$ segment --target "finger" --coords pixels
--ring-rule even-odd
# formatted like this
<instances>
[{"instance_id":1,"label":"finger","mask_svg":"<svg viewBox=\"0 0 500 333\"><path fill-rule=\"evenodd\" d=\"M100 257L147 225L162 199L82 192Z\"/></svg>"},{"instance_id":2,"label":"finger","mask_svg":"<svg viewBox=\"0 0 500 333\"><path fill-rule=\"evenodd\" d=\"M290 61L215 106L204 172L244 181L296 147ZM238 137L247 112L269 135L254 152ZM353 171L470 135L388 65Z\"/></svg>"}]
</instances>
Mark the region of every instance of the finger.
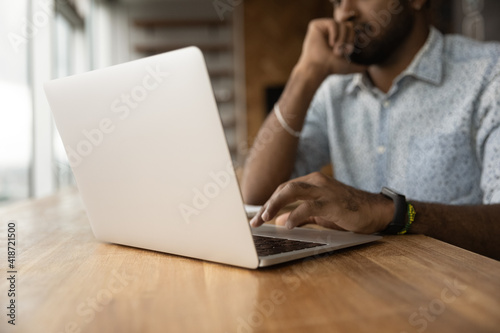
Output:
<instances>
[{"instance_id":1,"label":"finger","mask_svg":"<svg viewBox=\"0 0 500 333\"><path fill-rule=\"evenodd\" d=\"M250 221L251 226L253 227L257 227L261 225L266 222L262 219L262 215L265 209L266 209L266 205L263 205L259 211Z\"/></svg>"},{"instance_id":2,"label":"finger","mask_svg":"<svg viewBox=\"0 0 500 333\"><path fill-rule=\"evenodd\" d=\"M352 25L348 25L346 26L347 30L345 43L344 52L345 52L344 55L349 56L354 51L355 33L354 29Z\"/></svg>"},{"instance_id":3,"label":"finger","mask_svg":"<svg viewBox=\"0 0 500 333\"><path fill-rule=\"evenodd\" d=\"M278 186L277 188L263 207L265 208L262 217L264 221L270 221L281 209L287 205L302 199L309 199L312 197L307 193L303 193L313 187L315 196L319 195L318 190L328 182L329 177L319 172L313 172L313 173L290 180ZM293 191L287 195L291 198L289 198L282 193L284 188L288 191ZM284 202L282 203L273 201L280 197ZM269 211L269 204L275 202ZM278 204L278 207L274 208L274 204ZM295 189L298 185L299 189Z\"/></svg>"},{"instance_id":4,"label":"finger","mask_svg":"<svg viewBox=\"0 0 500 333\"><path fill-rule=\"evenodd\" d=\"M277 196L283 189L291 183L298 182L309 183L318 186L322 186L325 182L328 177L318 172L310 174L293 179L283 183L279 185L273 193L268 201L263 205L258 213L254 217L250 222L251 225L257 227L270 220L275 216L270 216L266 209L269 205L269 201L273 198ZM292 203L301 199L298 198L289 203ZM276 213L280 211L281 207Z\"/></svg>"},{"instance_id":5,"label":"finger","mask_svg":"<svg viewBox=\"0 0 500 333\"><path fill-rule=\"evenodd\" d=\"M332 20L332 48L339 40L339 36L340 24L334 20Z\"/></svg>"},{"instance_id":6,"label":"finger","mask_svg":"<svg viewBox=\"0 0 500 333\"><path fill-rule=\"evenodd\" d=\"M278 212L285 206L298 200L309 200L314 199L318 194L319 188L316 186L306 182L298 181L294 181L288 183L278 191L268 200L266 209L263 214L263 220L268 221L275 217Z\"/></svg>"},{"instance_id":7,"label":"finger","mask_svg":"<svg viewBox=\"0 0 500 333\"><path fill-rule=\"evenodd\" d=\"M287 221L290 214L290 212L278 216L275 221L276 221L276 225L283 226L285 226ZM310 217L310 218L297 225L297 227L308 224L315 224L316 222L314 217Z\"/></svg>"},{"instance_id":8,"label":"finger","mask_svg":"<svg viewBox=\"0 0 500 333\"><path fill-rule=\"evenodd\" d=\"M271 219L269 218L267 213L265 214L268 205L267 201L261 208L257 214L250 220L250 225L253 227L258 227L260 226ZM271 197L277 194L288 182L286 182L278 186L278 188L274 191L272 196Z\"/></svg>"},{"instance_id":9,"label":"finger","mask_svg":"<svg viewBox=\"0 0 500 333\"><path fill-rule=\"evenodd\" d=\"M291 212L286 222L285 226L289 229L293 229L293 228L306 223L314 223L315 221L314 216L320 215L322 210L324 206L323 202L319 200L309 200L304 202Z\"/></svg>"},{"instance_id":10,"label":"finger","mask_svg":"<svg viewBox=\"0 0 500 333\"><path fill-rule=\"evenodd\" d=\"M329 46L333 49L335 43L335 39L336 33L335 35L336 29L336 24L332 19L327 25L328 32L328 36Z\"/></svg>"},{"instance_id":11,"label":"finger","mask_svg":"<svg viewBox=\"0 0 500 333\"><path fill-rule=\"evenodd\" d=\"M278 216L276 219L276 225L284 226L285 225L289 215L290 215L290 212L289 212Z\"/></svg>"},{"instance_id":12,"label":"finger","mask_svg":"<svg viewBox=\"0 0 500 333\"><path fill-rule=\"evenodd\" d=\"M336 39L334 49L334 54L339 57L342 57L344 54L344 46L346 42L347 32L347 28L345 24L338 24L337 38Z\"/></svg>"},{"instance_id":13,"label":"finger","mask_svg":"<svg viewBox=\"0 0 500 333\"><path fill-rule=\"evenodd\" d=\"M309 178L308 179L309 175L305 175L297 178L292 179L283 183L279 185L273 193L268 200L261 208L258 215L262 216L266 209L268 205L269 200L274 197L278 195L278 193L282 191L282 189L290 183L299 181L303 181L308 182Z\"/></svg>"},{"instance_id":14,"label":"finger","mask_svg":"<svg viewBox=\"0 0 500 333\"><path fill-rule=\"evenodd\" d=\"M334 41L334 32L333 19L316 19L318 20L314 20L310 26L311 29L315 29L316 30L324 37L326 44L330 45L332 48ZM308 34L310 33L308 30Z\"/></svg>"}]
</instances>

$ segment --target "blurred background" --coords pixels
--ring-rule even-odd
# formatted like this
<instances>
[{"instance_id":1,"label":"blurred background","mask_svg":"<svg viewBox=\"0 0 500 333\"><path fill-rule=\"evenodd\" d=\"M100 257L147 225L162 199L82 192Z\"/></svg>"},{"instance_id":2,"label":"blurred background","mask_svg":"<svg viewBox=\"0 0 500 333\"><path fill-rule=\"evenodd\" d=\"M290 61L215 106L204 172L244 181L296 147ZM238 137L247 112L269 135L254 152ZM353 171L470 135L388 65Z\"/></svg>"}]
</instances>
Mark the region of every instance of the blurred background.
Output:
<instances>
[{"instance_id":1,"label":"blurred background","mask_svg":"<svg viewBox=\"0 0 500 333\"><path fill-rule=\"evenodd\" d=\"M54 0L0 0L0 206L17 200L48 195L75 183L61 142L42 89L43 82L53 79L104 67L190 45L198 45L205 55L229 146L236 165L242 166L250 145L266 115L281 93L291 70L299 57L308 22L314 18L332 16L332 5L329 0ZM433 23L444 33L458 33L480 40L500 40L500 0L432 0Z\"/></svg>"}]
</instances>

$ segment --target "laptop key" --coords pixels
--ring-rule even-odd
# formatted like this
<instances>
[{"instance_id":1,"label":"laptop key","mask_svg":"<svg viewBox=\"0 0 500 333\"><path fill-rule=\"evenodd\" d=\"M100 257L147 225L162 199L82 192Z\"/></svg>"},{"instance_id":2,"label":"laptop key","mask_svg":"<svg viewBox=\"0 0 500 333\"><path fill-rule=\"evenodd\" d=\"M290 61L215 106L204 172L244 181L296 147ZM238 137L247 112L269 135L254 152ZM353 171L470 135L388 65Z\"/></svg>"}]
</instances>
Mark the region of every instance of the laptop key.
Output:
<instances>
[{"instance_id":1,"label":"laptop key","mask_svg":"<svg viewBox=\"0 0 500 333\"><path fill-rule=\"evenodd\" d=\"M253 237L258 256L266 256L299 250L321 246L327 244L320 243L301 241L279 238L270 237L253 235Z\"/></svg>"}]
</instances>

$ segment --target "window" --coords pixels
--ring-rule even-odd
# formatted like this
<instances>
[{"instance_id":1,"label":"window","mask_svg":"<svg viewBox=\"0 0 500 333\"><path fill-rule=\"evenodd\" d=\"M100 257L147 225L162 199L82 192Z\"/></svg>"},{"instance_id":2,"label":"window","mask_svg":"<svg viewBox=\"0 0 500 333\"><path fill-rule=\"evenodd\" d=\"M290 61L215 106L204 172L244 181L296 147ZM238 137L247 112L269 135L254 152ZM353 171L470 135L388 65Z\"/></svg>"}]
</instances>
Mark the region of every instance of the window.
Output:
<instances>
[{"instance_id":1,"label":"window","mask_svg":"<svg viewBox=\"0 0 500 333\"><path fill-rule=\"evenodd\" d=\"M0 35L8 37L0 39L0 90L0 95L3 103L0 112L0 205L18 199L27 198L30 194L30 170L32 143L32 106L30 89L28 83L28 46L26 32L29 33L23 25L26 20L28 12L28 0L18 0L0 3Z\"/></svg>"},{"instance_id":2,"label":"window","mask_svg":"<svg viewBox=\"0 0 500 333\"><path fill-rule=\"evenodd\" d=\"M59 78L76 74L87 70L87 61L90 54L89 50L86 46L84 26L81 12L85 5L85 1L78 1L79 7L69 6L68 3L56 7L53 41L53 52L52 56L53 70L53 78ZM64 148L63 144L54 122L52 124L52 168L55 186L57 188L62 188L75 183L74 178Z\"/></svg>"},{"instance_id":3,"label":"window","mask_svg":"<svg viewBox=\"0 0 500 333\"><path fill-rule=\"evenodd\" d=\"M47 195L56 189L75 183L73 178L62 143L55 127L42 87L44 82L53 78L65 76L88 70L87 61L89 57L83 18L88 11L90 0L71 0L67 1L49 0L44 1L19 0L12 2L0 2L0 34L8 38L0 38L0 94L1 98L0 121L0 205L16 200Z\"/></svg>"},{"instance_id":4,"label":"window","mask_svg":"<svg viewBox=\"0 0 500 333\"><path fill-rule=\"evenodd\" d=\"M75 43L74 35L75 35L74 27L69 22L61 13L57 12L55 17L54 52L53 56L54 60L54 74L55 78L65 77L75 73L74 59ZM74 179L61 139L54 122L52 126L53 132L53 164L52 168L54 173L54 180L58 189L69 185L74 184Z\"/></svg>"}]
</instances>

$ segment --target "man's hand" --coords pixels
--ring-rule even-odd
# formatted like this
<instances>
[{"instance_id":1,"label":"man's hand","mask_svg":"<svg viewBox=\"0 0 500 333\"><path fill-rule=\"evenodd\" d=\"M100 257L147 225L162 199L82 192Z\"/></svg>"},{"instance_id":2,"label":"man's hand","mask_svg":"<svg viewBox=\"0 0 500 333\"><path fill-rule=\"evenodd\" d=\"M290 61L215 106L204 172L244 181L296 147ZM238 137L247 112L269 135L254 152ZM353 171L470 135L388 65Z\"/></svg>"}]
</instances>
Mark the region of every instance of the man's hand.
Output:
<instances>
[{"instance_id":1,"label":"man's hand","mask_svg":"<svg viewBox=\"0 0 500 333\"><path fill-rule=\"evenodd\" d=\"M329 228L341 230L347 230L359 233L370 234L384 230L393 218L394 206L392 200L385 197L381 194L368 193L351 187L341 183L320 173L312 173L312 174L289 181L280 185L271 197L263 206L259 213L251 221L251 225L256 227L274 218L279 211L287 205L300 200L300 204L289 214L285 226L290 229L306 223L314 223Z\"/></svg>"},{"instance_id":2,"label":"man's hand","mask_svg":"<svg viewBox=\"0 0 500 333\"><path fill-rule=\"evenodd\" d=\"M307 68L313 68L319 71L325 77L331 74L347 74L359 72L363 72L367 68L350 62L348 56L353 52L354 48L355 33L351 23L338 23L331 19L317 19L310 22L306 37L303 44L302 54L297 65Z\"/></svg>"}]
</instances>

